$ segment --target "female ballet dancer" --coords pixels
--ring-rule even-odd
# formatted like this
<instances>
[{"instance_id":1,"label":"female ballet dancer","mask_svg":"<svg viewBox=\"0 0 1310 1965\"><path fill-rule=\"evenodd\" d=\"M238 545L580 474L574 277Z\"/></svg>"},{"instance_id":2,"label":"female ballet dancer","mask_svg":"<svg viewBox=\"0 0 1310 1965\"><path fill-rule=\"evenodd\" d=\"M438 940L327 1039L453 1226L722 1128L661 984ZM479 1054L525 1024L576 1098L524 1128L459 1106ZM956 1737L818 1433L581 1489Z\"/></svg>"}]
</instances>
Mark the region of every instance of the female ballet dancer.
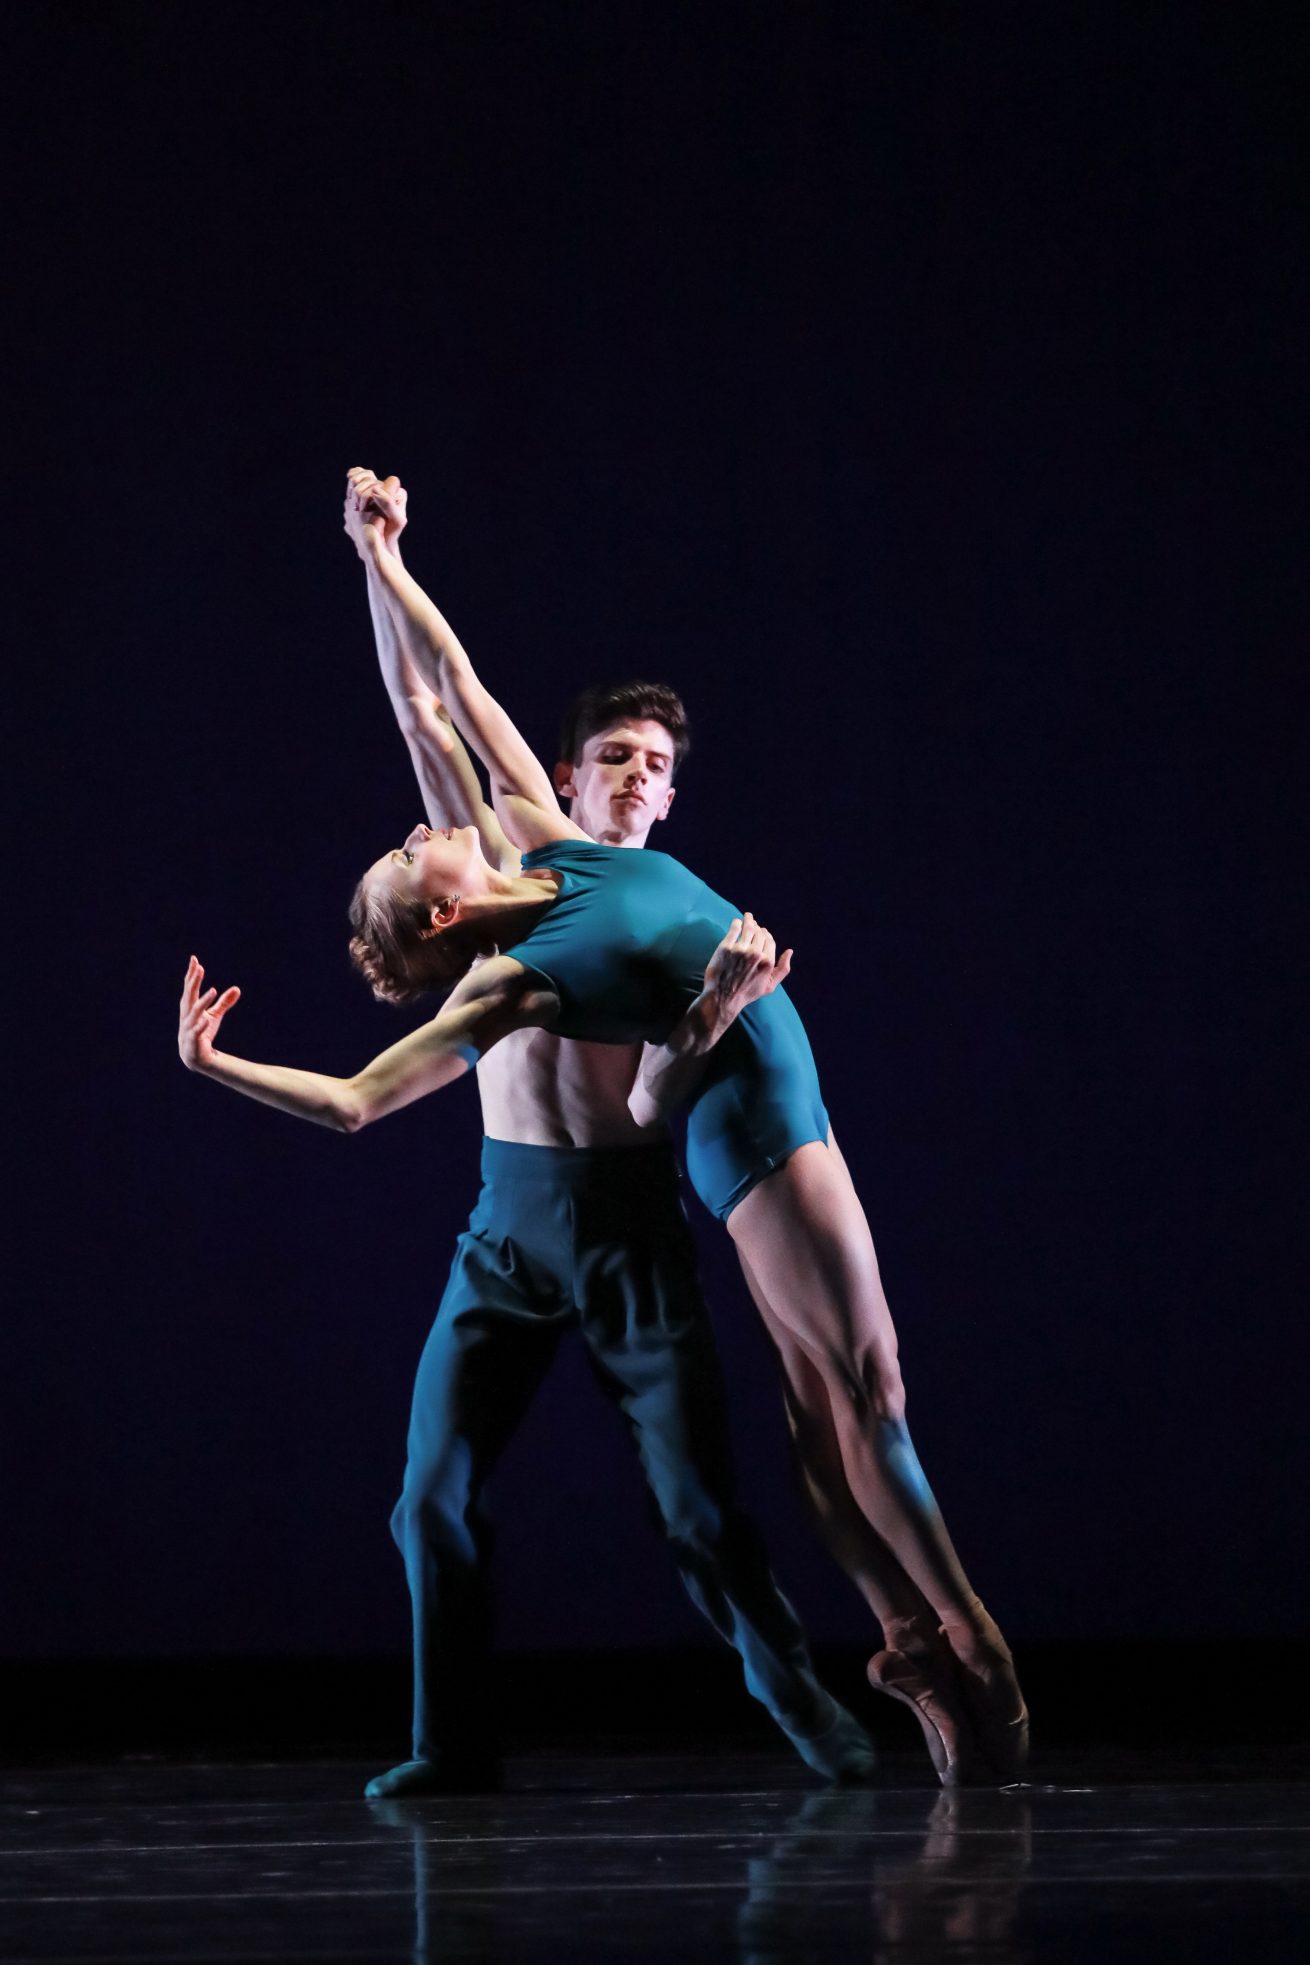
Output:
<instances>
[{"instance_id":1,"label":"female ballet dancer","mask_svg":"<svg viewBox=\"0 0 1310 1965\"><path fill-rule=\"evenodd\" d=\"M709 1208L728 1224L756 1301L783 1356L799 1455L831 1545L880 1616L889 1646L869 1662L872 1682L915 1709L942 1779L977 1777L960 1724L960 1694L994 1778L1014 1778L1026 1758L1027 1717L1007 1646L965 1577L909 1438L894 1334L862 1208L831 1138L804 1029L781 988L751 1004L724 1033L715 1019L714 956L751 934L751 926L675 860L595 845L561 811L547 775L481 682L445 621L373 527L375 561L399 634L490 771L504 830L522 854L517 873L485 857L475 826L435 833L422 825L366 872L352 905L353 956L380 996L402 1001L455 984L439 1015L348 1079L252 1063L214 1049L214 1035L240 992L205 990L194 958L184 987L178 1044L189 1067L294 1114L350 1132L452 1081L508 1031L537 1025L583 1039L654 1043L633 1096L635 1115L646 1120L687 1099L689 1175ZM702 1034L673 1048L663 1042L675 1026Z\"/></svg>"}]
</instances>

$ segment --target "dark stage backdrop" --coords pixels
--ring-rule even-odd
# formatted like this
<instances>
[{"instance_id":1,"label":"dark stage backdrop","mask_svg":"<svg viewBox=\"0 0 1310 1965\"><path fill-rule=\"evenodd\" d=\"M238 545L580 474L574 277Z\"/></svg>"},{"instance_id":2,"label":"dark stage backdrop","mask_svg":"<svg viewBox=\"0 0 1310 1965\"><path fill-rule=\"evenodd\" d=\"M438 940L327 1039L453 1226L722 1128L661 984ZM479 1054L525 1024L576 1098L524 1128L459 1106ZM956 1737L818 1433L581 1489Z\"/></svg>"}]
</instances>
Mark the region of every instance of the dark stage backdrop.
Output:
<instances>
[{"instance_id":1,"label":"dark stage backdrop","mask_svg":"<svg viewBox=\"0 0 1310 1965\"><path fill-rule=\"evenodd\" d=\"M175 1003L189 952L246 991L228 1038L251 1055L350 1071L413 1021L372 1003L346 964L344 906L357 873L419 810L375 668L361 572L339 526L345 467L399 470L413 490L408 558L545 755L563 702L591 679L645 673L685 691L696 740L662 844L796 946L794 988L880 1248L922 1453L978 1586L1018 1637L1305 1631L1306 1579L1295 1548L1305 1469L1294 1052L1304 1005L1287 979L1303 581L1303 368L1294 360L1304 19L1290 7L686 5L54 6L9 44L12 305L26 348L11 370L9 664L18 842L7 920L15 1244L3 1384L0 1647L23 1654L401 1650L408 1606L385 1521L401 1474L410 1376L477 1178L478 1111L468 1084L350 1142L291 1122L184 1075L174 1055ZM620 1423L571 1355L512 1448L496 1485L503 1640L524 1649L696 1641L700 1627L651 1528ZM858 1638L861 1608L810 1539L791 1489L775 1375L720 1229L696 1217L731 1391L742 1485L817 1636Z\"/></svg>"}]
</instances>

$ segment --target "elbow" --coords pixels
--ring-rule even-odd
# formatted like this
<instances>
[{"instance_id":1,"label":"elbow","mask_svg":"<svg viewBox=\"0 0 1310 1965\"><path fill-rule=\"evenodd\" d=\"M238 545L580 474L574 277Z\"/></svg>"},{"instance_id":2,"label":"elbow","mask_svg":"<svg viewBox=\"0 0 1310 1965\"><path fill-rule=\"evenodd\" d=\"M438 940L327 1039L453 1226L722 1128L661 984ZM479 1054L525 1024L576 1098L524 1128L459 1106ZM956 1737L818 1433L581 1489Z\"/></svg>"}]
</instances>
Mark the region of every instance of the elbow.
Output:
<instances>
[{"instance_id":1,"label":"elbow","mask_svg":"<svg viewBox=\"0 0 1310 1965\"><path fill-rule=\"evenodd\" d=\"M334 1104L332 1119L334 1129L346 1135L353 1135L369 1124L375 1115L360 1095L354 1092Z\"/></svg>"},{"instance_id":2,"label":"elbow","mask_svg":"<svg viewBox=\"0 0 1310 1965\"><path fill-rule=\"evenodd\" d=\"M647 1130L662 1124L662 1114L659 1107L638 1084L630 1093L627 1103L630 1116L639 1129Z\"/></svg>"},{"instance_id":3,"label":"elbow","mask_svg":"<svg viewBox=\"0 0 1310 1965\"><path fill-rule=\"evenodd\" d=\"M439 672L439 685L444 692L456 693L467 690L474 681L472 665L466 651L452 638L443 637L436 642L434 651L437 659Z\"/></svg>"}]
</instances>

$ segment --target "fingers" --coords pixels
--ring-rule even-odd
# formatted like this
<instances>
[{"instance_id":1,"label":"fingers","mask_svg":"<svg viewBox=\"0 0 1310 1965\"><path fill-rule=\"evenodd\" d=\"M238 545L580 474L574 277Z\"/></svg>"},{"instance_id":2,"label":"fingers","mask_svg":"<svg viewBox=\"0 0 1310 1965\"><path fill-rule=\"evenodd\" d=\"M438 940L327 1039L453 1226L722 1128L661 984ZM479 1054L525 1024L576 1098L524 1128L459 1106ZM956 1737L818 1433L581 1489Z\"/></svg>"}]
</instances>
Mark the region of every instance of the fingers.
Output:
<instances>
[{"instance_id":1,"label":"fingers","mask_svg":"<svg viewBox=\"0 0 1310 1965\"><path fill-rule=\"evenodd\" d=\"M181 1005L183 1012L193 1021L199 1021L207 1015L221 1016L239 1000L241 992L239 986L230 986L220 995L214 985L201 991L205 971L197 958L192 955L185 973Z\"/></svg>"},{"instance_id":2,"label":"fingers","mask_svg":"<svg viewBox=\"0 0 1310 1965\"><path fill-rule=\"evenodd\" d=\"M221 994L212 985L197 1002L195 1008L199 1012L221 1015L239 998L241 992L237 986L229 986Z\"/></svg>"},{"instance_id":3,"label":"fingers","mask_svg":"<svg viewBox=\"0 0 1310 1965\"><path fill-rule=\"evenodd\" d=\"M353 505L354 509L358 512L374 492L383 489L373 470L356 466L347 471L347 506Z\"/></svg>"},{"instance_id":4,"label":"fingers","mask_svg":"<svg viewBox=\"0 0 1310 1965\"><path fill-rule=\"evenodd\" d=\"M730 934L734 946L746 952L756 954L771 967L775 964L776 946L773 935L747 910L740 923L734 921Z\"/></svg>"},{"instance_id":5,"label":"fingers","mask_svg":"<svg viewBox=\"0 0 1310 1965\"><path fill-rule=\"evenodd\" d=\"M220 996L215 987L211 986L193 1003L196 1014L209 1012L220 1017L238 1000L241 993L239 987L229 986Z\"/></svg>"},{"instance_id":6,"label":"fingers","mask_svg":"<svg viewBox=\"0 0 1310 1965\"><path fill-rule=\"evenodd\" d=\"M392 474L382 481L367 467L351 467L347 474L347 505L353 500L355 510L362 510L370 500L379 500L401 515L409 494L397 476Z\"/></svg>"},{"instance_id":7,"label":"fingers","mask_svg":"<svg viewBox=\"0 0 1310 1965\"><path fill-rule=\"evenodd\" d=\"M783 959L789 962L792 951L786 950L782 958L778 958L775 937L748 911L741 917L732 920L719 946L721 950L734 956L749 959L751 967L774 969Z\"/></svg>"}]
</instances>

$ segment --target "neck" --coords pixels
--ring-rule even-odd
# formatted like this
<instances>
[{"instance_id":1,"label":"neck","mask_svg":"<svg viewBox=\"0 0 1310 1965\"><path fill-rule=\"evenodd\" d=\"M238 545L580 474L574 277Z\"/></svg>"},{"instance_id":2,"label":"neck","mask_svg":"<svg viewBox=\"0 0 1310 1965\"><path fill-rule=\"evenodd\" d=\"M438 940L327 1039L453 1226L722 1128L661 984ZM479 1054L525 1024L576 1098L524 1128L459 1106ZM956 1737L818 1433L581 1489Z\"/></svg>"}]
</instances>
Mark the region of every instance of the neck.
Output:
<instances>
[{"instance_id":1,"label":"neck","mask_svg":"<svg viewBox=\"0 0 1310 1965\"><path fill-rule=\"evenodd\" d=\"M561 878L549 869L509 875L492 868L485 892L465 900L461 911L463 919L470 924L485 918L498 946L507 947L529 934L541 916L557 897Z\"/></svg>"},{"instance_id":2,"label":"neck","mask_svg":"<svg viewBox=\"0 0 1310 1965\"><path fill-rule=\"evenodd\" d=\"M623 831L603 821L597 828L578 813L575 806L570 815L574 822L580 826L594 842L614 847L629 848L643 848L646 844L650 827L638 834Z\"/></svg>"},{"instance_id":3,"label":"neck","mask_svg":"<svg viewBox=\"0 0 1310 1965\"><path fill-rule=\"evenodd\" d=\"M619 831L610 827L589 835L597 842L611 846L627 848L642 848L646 845L647 833L636 835Z\"/></svg>"},{"instance_id":4,"label":"neck","mask_svg":"<svg viewBox=\"0 0 1310 1965\"><path fill-rule=\"evenodd\" d=\"M491 867L488 871L486 892L497 907L528 905L544 897L552 898L559 886L559 877L553 870L544 868L510 873Z\"/></svg>"}]
</instances>

